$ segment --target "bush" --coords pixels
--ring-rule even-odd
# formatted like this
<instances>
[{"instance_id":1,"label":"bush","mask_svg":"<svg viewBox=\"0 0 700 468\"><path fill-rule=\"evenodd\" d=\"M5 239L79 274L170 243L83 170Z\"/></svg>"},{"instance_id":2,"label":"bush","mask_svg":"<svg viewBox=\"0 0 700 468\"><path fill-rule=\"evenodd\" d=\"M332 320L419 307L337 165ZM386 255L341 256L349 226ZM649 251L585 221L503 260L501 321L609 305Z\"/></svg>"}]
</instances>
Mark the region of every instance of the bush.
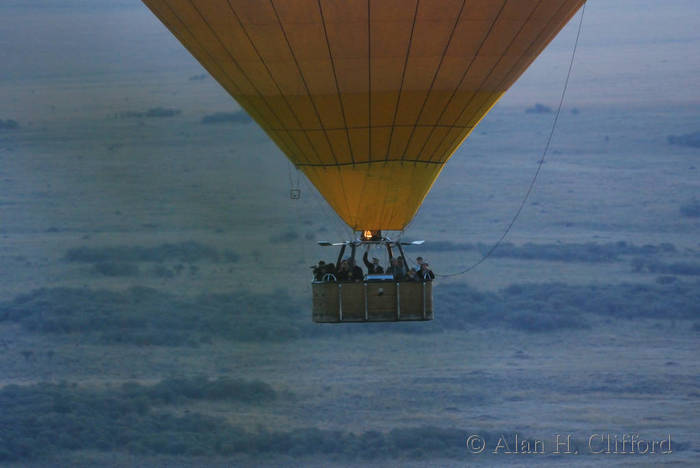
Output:
<instances>
[{"instance_id":1,"label":"bush","mask_svg":"<svg viewBox=\"0 0 700 468\"><path fill-rule=\"evenodd\" d=\"M25 386L9 385L0 390L0 463L32 461L70 451L124 451L134 454L177 456L182 463L189 464L183 457L246 455L247 459L269 464L272 456L294 457L297 466L301 457L321 457L338 461L357 461L372 460L374 465L386 459L413 460L452 458L462 463L470 454L465 445L466 434L480 434L488 447L495 447L502 439L513 442L515 435L508 431L490 431L422 426L395 428L387 432L373 430L357 433L311 427L271 431L259 427L255 432L232 425L223 419L192 412L177 417L175 411L182 413L182 407L173 407L177 403L188 403L207 398L207 387L215 381L200 379L168 379L154 385L127 383L118 388L98 390L65 383L60 384L40 383ZM636 393L663 392L664 386L646 380L630 386L604 381L588 387L586 391L610 391ZM243 387L251 385L269 388L263 383L239 381ZM691 445L678 441L679 450L687 450Z\"/></svg>"},{"instance_id":2,"label":"bush","mask_svg":"<svg viewBox=\"0 0 700 468\"><path fill-rule=\"evenodd\" d=\"M202 342L201 337L215 337L237 341L283 341L310 334L313 329L307 314L283 290L267 294L254 294L246 292L206 295L193 298L183 298L148 288L136 287L122 291L113 291L70 288L40 289L18 296L12 301L0 303L0 321L12 321L20 324L27 330L40 333L84 333L96 343L129 343L139 345L196 346Z\"/></svg>"},{"instance_id":3,"label":"bush","mask_svg":"<svg viewBox=\"0 0 700 468\"><path fill-rule=\"evenodd\" d=\"M687 146L689 147L700 148L700 131L692 133L680 135L671 135L667 136L667 140L669 144L674 145Z\"/></svg>"},{"instance_id":4,"label":"bush","mask_svg":"<svg viewBox=\"0 0 700 468\"><path fill-rule=\"evenodd\" d=\"M585 329L589 327L587 319L591 313L612 318L693 318L700 313L700 284L674 282L661 285L637 285L633 284L572 286L559 283L512 285L496 293L477 291L467 285L447 284L441 286L435 297L435 306L440 315L439 326L445 330L473 328L474 324L489 327L506 326L529 332L550 332L565 329Z\"/></svg>"},{"instance_id":5,"label":"bush","mask_svg":"<svg viewBox=\"0 0 700 468\"><path fill-rule=\"evenodd\" d=\"M659 284L664 285L675 283L678 279L677 277L673 276L658 276L655 281Z\"/></svg>"},{"instance_id":6,"label":"bush","mask_svg":"<svg viewBox=\"0 0 700 468\"><path fill-rule=\"evenodd\" d=\"M662 253L671 253L677 251L674 245L667 243L656 245L648 245L638 246L622 241L603 244L591 243L549 244L539 244L529 243L519 246L509 243L502 243L492 252L491 257L512 258L527 260L537 260L571 262L592 262L592 263L617 261L621 256L636 255L650 256ZM458 250L463 251L476 250L483 255L491 249L492 245L480 243L476 244L464 243L454 243L447 241L441 241L423 245L423 251L451 251Z\"/></svg>"},{"instance_id":7,"label":"bush","mask_svg":"<svg viewBox=\"0 0 700 468\"><path fill-rule=\"evenodd\" d=\"M157 107L155 108L151 108L146 111L145 117L150 118L157 118L172 117L181 114L181 110L179 109L167 108Z\"/></svg>"},{"instance_id":8,"label":"bush","mask_svg":"<svg viewBox=\"0 0 700 468\"><path fill-rule=\"evenodd\" d=\"M238 262L240 259L240 255L235 252L231 250L227 250L223 252L223 257L226 262L233 263Z\"/></svg>"},{"instance_id":9,"label":"bush","mask_svg":"<svg viewBox=\"0 0 700 468\"><path fill-rule=\"evenodd\" d=\"M437 241L433 242L428 242L421 246L421 250L424 251L442 252L447 251L465 251L476 250L478 247L478 245L469 243L456 243L449 241Z\"/></svg>"},{"instance_id":10,"label":"bush","mask_svg":"<svg viewBox=\"0 0 700 468\"><path fill-rule=\"evenodd\" d=\"M170 279L174 277L177 273L177 271L160 264L154 266L151 270L151 274L157 277Z\"/></svg>"},{"instance_id":11,"label":"bush","mask_svg":"<svg viewBox=\"0 0 700 468\"><path fill-rule=\"evenodd\" d=\"M230 113L222 113L222 112L206 115L201 119L201 123L204 124L232 123L237 124L247 124L253 121L251 118L245 111L241 110L236 112Z\"/></svg>"},{"instance_id":12,"label":"bush","mask_svg":"<svg viewBox=\"0 0 700 468\"><path fill-rule=\"evenodd\" d=\"M187 241L179 243L166 243L151 247L134 246L81 247L69 249L65 255L65 259L70 262L87 262L91 263L106 262L155 262L174 261L190 263L200 261L218 261L222 258L227 262L234 262L238 260L238 255L229 249L222 254L215 248L193 241Z\"/></svg>"},{"instance_id":13,"label":"bush","mask_svg":"<svg viewBox=\"0 0 700 468\"><path fill-rule=\"evenodd\" d=\"M635 259L632 263L633 270L637 272L647 272L656 274L671 275L700 276L700 263L681 262L669 263L665 263L657 261L647 261L640 259Z\"/></svg>"},{"instance_id":14,"label":"bush","mask_svg":"<svg viewBox=\"0 0 700 468\"><path fill-rule=\"evenodd\" d=\"M138 267L132 264L126 263L121 263L109 261L103 261L94 265L94 271L105 276L134 276L138 275L139 271Z\"/></svg>"},{"instance_id":15,"label":"bush","mask_svg":"<svg viewBox=\"0 0 700 468\"><path fill-rule=\"evenodd\" d=\"M39 289L0 304L0 320L18 323L27 330L35 333L82 334L82 338L100 344L120 343L137 345L182 346L197 346L215 340L280 342L305 337L337 337L359 333L432 333L453 330L467 330L476 327L504 327L529 332L545 333L589 328L591 313L617 319L624 318L693 319L700 315L700 282L663 281L655 284L630 284L574 286L558 283L536 284L514 284L498 292L479 291L464 284L443 284L435 294L435 307L440 319L432 322L373 323L350 326L318 326L310 321L310 298L304 297L301 303L293 299L284 291L273 291L267 294L254 294L246 291L190 297L177 296L150 288L138 287L120 291L113 291L70 288Z\"/></svg>"},{"instance_id":16,"label":"bush","mask_svg":"<svg viewBox=\"0 0 700 468\"><path fill-rule=\"evenodd\" d=\"M552 113L552 109L548 106L544 105L540 103L536 103L533 107L528 107L525 111L525 113L532 114L545 114Z\"/></svg>"},{"instance_id":17,"label":"bush","mask_svg":"<svg viewBox=\"0 0 700 468\"><path fill-rule=\"evenodd\" d=\"M287 231L270 237L270 242L281 242L286 243L294 241L299 238L299 234L292 230Z\"/></svg>"},{"instance_id":18,"label":"bush","mask_svg":"<svg viewBox=\"0 0 700 468\"><path fill-rule=\"evenodd\" d=\"M569 313L560 315L540 314L536 312L528 312L516 314L510 319L509 323L512 328L523 331L532 332L550 332L565 329L587 329L591 327L577 316L575 311L570 311Z\"/></svg>"},{"instance_id":19,"label":"bush","mask_svg":"<svg viewBox=\"0 0 700 468\"><path fill-rule=\"evenodd\" d=\"M128 382L122 385L122 389L128 394L129 398L143 398L155 403L172 403L190 399L197 400L221 400L236 401L254 404L260 404L277 399L277 394L271 386L261 381L248 381L240 379L222 378L211 380L205 377L192 377L190 378L169 378L151 386L144 386L137 383Z\"/></svg>"},{"instance_id":20,"label":"bush","mask_svg":"<svg viewBox=\"0 0 700 468\"><path fill-rule=\"evenodd\" d=\"M688 202L680 206L680 211L681 215L685 217L691 217L693 218L700 217L700 202L694 199L694 200Z\"/></svg>"},{"instance_id":21,"label":"bush","mask_svg":"<svg viewBox=\"0 0 700 468\"><path fill-rule=\"evenodd\" d=\"M260 403L276 396L274 391L265 383L221 379L212 381L203 379L165 380L151 386L127 383L117 390L87 390L74 385L41 383L28 386L9 385L0 390L0 453L0 462L28 460L68 450L126 450L137 453L188 455L201 455L216 452L217 441L228 434L236 434L237 430L220 419L194 413L179 417L161 411L152 413L153 406L184 400L209 399L207 388L223 383L228 392L227 399L246 402L250 392L261 391L263 396L252 402ZM244 398L237 398L242 388Z\"/></svg>"},{"instance_id":22,"label":"bush","mask_svg":"<svg viewBox=\"0 0 700 468\"><path fill-rule=\"evenodd\" d=\"M10 119L4 120L0 119L0 130L13 130L19 128L19 125L17 121Z\"/></svg>"},{"instance_id":23,"label":"bush","mask_svg":"<svg viewBox=\"0 0 700 468\"><path fill-rule=\"evenodd\" d=\"M181 114L181 110L172 108L154 107L156 108L151 108L144 112L132 111L123 112L117 115L120 118L164 118L176 116Z\"/></svg>"}]
</instances>

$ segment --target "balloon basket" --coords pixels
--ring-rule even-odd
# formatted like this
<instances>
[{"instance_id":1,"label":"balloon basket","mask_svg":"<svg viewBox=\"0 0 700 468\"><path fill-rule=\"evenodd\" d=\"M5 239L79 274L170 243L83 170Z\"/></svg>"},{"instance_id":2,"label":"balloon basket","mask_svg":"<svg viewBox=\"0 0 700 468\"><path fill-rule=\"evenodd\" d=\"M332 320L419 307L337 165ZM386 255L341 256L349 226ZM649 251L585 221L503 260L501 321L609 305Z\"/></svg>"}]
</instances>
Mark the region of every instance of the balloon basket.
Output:
<instances>
[{"instance_id":1,"label":"balloon basket","mask_svg":"<svg viewBox=\"0 0 700 468\"><path fill-rule=\"evenodd\" d=\"M432 282L423 282L366 281L364 282L312 282L313 300L313 306L312 317L314 322L321 323L381 322L416 321L428 321L434 319L432 296Z\"/></svg>"}]
</instances>

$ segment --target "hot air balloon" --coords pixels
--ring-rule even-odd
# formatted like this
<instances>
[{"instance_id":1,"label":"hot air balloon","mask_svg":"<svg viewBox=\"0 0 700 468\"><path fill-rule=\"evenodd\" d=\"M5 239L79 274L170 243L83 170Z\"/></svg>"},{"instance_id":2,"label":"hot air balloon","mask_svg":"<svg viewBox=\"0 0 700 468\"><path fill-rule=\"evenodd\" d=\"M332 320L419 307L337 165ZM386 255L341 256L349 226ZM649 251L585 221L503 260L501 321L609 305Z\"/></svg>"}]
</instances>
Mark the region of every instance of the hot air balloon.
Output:
<instances>
[{"instance_id":1,"label":"hot air balloon","mask_svg":"<svg viewBox=\"0 0 700 468\"><path fill-rule=\"evenodd\" d=\"M382 235L381 231L402 231L410 222L446 162L483 117L579 9L586 0L142 0L159 19L264 130L296 167L301 170L345 223L362 235L348 244L354 249L361 243L383 243L390 252L401 244ZM424 286L406 301L409 285L396 283L394 289L367 283L350 293L347 286L314 285L314 317L317 321L432 319L431 292ZM418 309L403 304L420 303Z\"/></svg>"}]
</instances>

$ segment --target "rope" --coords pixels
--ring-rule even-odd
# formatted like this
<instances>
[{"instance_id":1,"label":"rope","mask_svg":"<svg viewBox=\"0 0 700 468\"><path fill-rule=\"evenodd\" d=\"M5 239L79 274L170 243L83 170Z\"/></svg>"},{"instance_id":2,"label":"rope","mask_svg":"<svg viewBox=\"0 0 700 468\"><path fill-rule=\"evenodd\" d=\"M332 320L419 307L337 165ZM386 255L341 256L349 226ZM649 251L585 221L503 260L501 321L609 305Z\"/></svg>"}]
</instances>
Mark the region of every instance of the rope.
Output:
<instances>
[{"instance_id":1,"label":"rope","mask_svg":"<svg viewBox=\"0 0 700 468\"><path fill-rule=\"evenodd\" d=\"M308 265L307 260L305 245L304 241L301 242L301 247L302 261L304 266ZM302 219L299 200L294 200L295 203L294 203L296 211L296 215L297 221L298 221ZM297 179L297 188L299 187L298 183L300 182ZM291 172L290 174L290 182L291 180Z\"/></svg>"},{"instance_id":2,"label":"rope","mask_svg":"<svg viewBox=\"0 0 700 468\"><path fill-rule=\"evenodd\" d=\"M297 199L291 196L294 190L298 190L299 191L297 196L300 197L301 193L300 180L300 173L299 169L292 165L292 164L288 159L288 175L290 190L290 198ZM293 177L293 176L293 172L296 172L296 182Z\"/></svg>"},{"instance_id":3,"label":"rope","mask_svg":"<svg viewBox=\"0 0 700 468\"><path fill-rule=\"evenodd\" d=\"M526 192L516 212L500 237L480 259L461 271L445 274L440 274L435 276L442 277L449 277L461 275L471 271L487 260L503 241L509 233L522 211L534 187L539 174L542 168L554 134L563 104L569 81L573 67L575 56L581 32L586 3L584 2L581 13L576 38L571 57L565 81L556 113L542 156L538 162L537 168Z\"/></svg>"}]
</instances>

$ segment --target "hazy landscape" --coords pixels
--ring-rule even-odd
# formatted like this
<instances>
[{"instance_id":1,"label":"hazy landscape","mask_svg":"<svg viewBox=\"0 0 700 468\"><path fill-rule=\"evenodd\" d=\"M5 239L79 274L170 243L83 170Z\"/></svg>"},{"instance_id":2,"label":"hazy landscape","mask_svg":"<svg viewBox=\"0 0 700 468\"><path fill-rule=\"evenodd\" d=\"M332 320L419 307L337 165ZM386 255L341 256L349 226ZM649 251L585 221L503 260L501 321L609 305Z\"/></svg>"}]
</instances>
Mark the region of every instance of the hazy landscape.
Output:
<instances>
[{"instance_id":1,"label":"hazy landscape","mask_svg":"<svg viewBox=\"0 0 700 468\"><path fill-rule=\"evenodd\" d=\"M696 1L589 1L570 87L554 139L534 190L510 234L489 259L465 275L438 278L434 291L436 320L426 323L319 325L311 322L310 264L334 258L338 252L315 245L318 240L342 241L352 235L307 181L300 180L301 200L289 199L298 174L269 139L187 53L139 1L9 1L0 6L0 268L0 466L492 466L697 466L700 462L700 148L700 64ZM464 270L490 249L512 218L534 174L552 124L576 31L572 23L484 120L448 164L402 238L427 240L406 254L427 257L438 275ZM647 441L671 438L672 454L592 454L587 441L595 434L633 435ZM501 440L544 440L543 454L492 453ZM571 437L578 454L555 453L555 436ZM465 442L471 434L482 437L487 449L477 454Z\"/></svg>"}]
</instances>

